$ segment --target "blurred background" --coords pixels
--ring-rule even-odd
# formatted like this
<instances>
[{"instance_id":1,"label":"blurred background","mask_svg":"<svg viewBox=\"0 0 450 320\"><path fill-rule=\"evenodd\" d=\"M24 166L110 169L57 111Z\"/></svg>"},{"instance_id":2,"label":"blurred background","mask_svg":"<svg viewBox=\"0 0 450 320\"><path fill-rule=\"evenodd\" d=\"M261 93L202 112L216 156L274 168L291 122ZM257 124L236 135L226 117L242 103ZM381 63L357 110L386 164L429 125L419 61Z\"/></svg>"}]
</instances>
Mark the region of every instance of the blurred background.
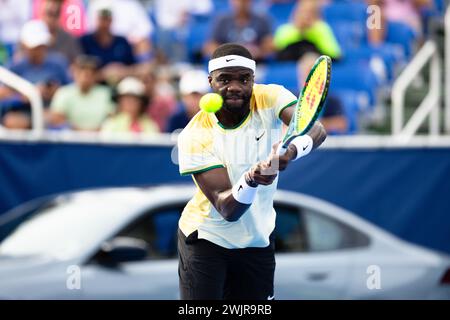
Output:
<instances>
[{"instance_id":1,"label":"blurred background","mask_svg":"<svg viewBox=\"0 0 450 320\"><path fill-rule=\"evenodd\" d=\"M284 298L450 298L450 96L450 15L447 0L163 0L1 0L0 5L0 242L0 285L10 291L0 291L0 298L26 298L24 287L38 283L35 297L88 298L176 298L176 277L174 239L177 217L192 191L192 180L178 175L176 135L198 111L198 99L209 91L207 63L214 49L222 43L235 42L245 45L257 60L256 82L281 84L298 96L306 74L318 56L326 53L333 59L330 91L321 121L330 135L321 149L296 163L280 176L279 189L300 196L296 202L279 202L279 251L302 254L302 266L294 270L284 269L281 256L278 288ZM107 272L87 271L83 276L102 280L85 291L44 290L42 270L48 269L36 261L20 260L29 280L6 282L15 272L1 256L30 256L39 252L80 265L111 265L110 259L133 264L126 285ZM371 264L386 270L385 291L367 289L366 280ZM174 278L175 282L144 285L139 276L156 268L161 272L158 277ZM326 265L331 270L303 274L299 271ZM298 271L300 284L283 278ZM159 264L135 266L142 260L156 260ZM118 296L93 290L103 286ZM98 249L108 242L113 253ZM166 218L152 218L156 209ZM321 218L310 218L309 212L319 212ZM59 273L58 283L68 275L64 272ZM117 288L108 286L112 280L118 282ZM120 187L123 191L111 191L111 187ZM150 285L154 295L146 295ZM138 254L145 247L145 258Z\"/></svg>"}]
</instances>

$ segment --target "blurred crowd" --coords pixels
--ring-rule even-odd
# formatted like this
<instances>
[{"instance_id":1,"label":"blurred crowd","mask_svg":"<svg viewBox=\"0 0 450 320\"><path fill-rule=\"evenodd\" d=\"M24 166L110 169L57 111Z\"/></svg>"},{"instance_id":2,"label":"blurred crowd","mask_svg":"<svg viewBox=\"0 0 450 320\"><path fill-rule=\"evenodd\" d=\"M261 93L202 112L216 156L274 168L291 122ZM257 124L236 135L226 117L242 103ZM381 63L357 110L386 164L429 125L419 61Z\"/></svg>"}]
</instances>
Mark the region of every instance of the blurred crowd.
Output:
<instances>
[{"instance_id":1,"label":"blurred crowd","mask_svg":"<svg viewBox=\"0 0 450 320\"><path fill-rule=\"evenodd\" d=\"M410 29L418 45L428 36L428 19L439 14L440 1L426 0L363 0L359 1L289 0L157 0L148 1L128 0L0 0L0 64L37 86L43 100L45 125L48 130L69 130L152 133L171 132L184 127L197 112L200 97L210 90L205 65L215 48L224 42L236 42L245 45L261 65L276 65L280 63L294 63L297 67L289 71L300 85L318 56L322 54L330 55L337 64L345 61L353 48L349 43L352 36L351 25L334 24L330 15L339 11L328 11L328 17L323 11L331 5L343 2L380 8L380 19L370 22L366 13L363 27L358 26L364 38L365 44L373 53L389 41L389 23L398 23ZM30 104L26 97L0 82L0 118L2 126L9 129L32 129ZM350 126L347 105L337 91L330 94L322 121L330 134L347 134ZM411 54L406 47L403 57L407 60ZM297 94L302 86L295 84L296 88L289 88Z\"/></svg>"}]
</instances>

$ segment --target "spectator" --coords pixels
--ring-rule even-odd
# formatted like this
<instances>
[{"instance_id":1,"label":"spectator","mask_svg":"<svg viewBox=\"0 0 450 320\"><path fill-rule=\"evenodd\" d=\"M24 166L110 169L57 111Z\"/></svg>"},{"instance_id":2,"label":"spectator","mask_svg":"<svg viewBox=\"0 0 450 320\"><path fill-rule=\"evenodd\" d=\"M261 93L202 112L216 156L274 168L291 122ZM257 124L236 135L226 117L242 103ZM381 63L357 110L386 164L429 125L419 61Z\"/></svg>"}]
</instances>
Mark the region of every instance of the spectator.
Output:
<instances>
[{"instance_id":1,"label":"spectator","mask_svg":"<svg viewBox=\"0 0 450 320\"><path fill-rule=\"evenodd\" d=\"M41 7L42 9L42 20L46 23L51 35L52 35L52 40L50 45L50 49L54 51L58 52L65 56L69 63L74 63L75 57L81 54L81 48L77 39L76 39L70 34L65 31L61 28L59 19L61 15L62 3L64 2L61 0L45 0Z\"/></svg>"},{"instance_id":2,"label":"spectator","mask_svg":"<svg viewBox=\"0 0 450 320\"><path fill-rule=\"evenodd\" d=\"M81 37L81 42L84 54L96 56L100 59L100 68L99 80L105 81L111 84L115 84L121 79L133 73L134 71L133 66L136 62L132 48L126 38L114 35L111 30L111 25L113 20L112 11L109 9L100 8L97 13L98 17L97 29L92 33Z\"/></svg>"},{"instance_id":3,"label":"spectator","mask_svg":"<svg viewBox=\"0 0 450 320\"><path fill-rule=\"evenodd\" d=\"M183 129L195 115L199 110L199 101L204 94L210 91L210 88L208 78L208 74L202 70L191 70L184 73L180 80L179 87L181 98L181 104L177 112L170 118L167 132L172 132L178 129Z\"/></svg>"},{"instance_id":4,"label":"spectator","mask_svg":"<svg viewBox=\"0 0 450 320\"><path fill-rule=\"evenodd\" d=\"M339 59L341 55L341 50L330 26L320 17L320 3L314 0L302 0L295 6L292 22L287 24L282 25L275 31L274 42L277 52L277 56L278 60L287 60L296 61L301 58L304 53L311 52L327 55L334 59Z\"/></svg>"},{"instance_id":5,"label":"spectator","mask_svg":"<svg viewBox=\"0 0 450 320\"><path fill-rule=\"evenodd\" d=\"M155 133L159 132L157 125L151 120L149 118L146 113L146 108L148 104L145 85L139 80L133 77L127 77L120 82L117 87L117 95L118 113L115 115L107 119L102 126L101 131L111 133Z\"/></svg>"},{"instance_id":6,"label":"spectator","mask_svg":"<svg viewBox=\"0 0 450 320\"><path fill-rule=\"evenodd\" d=\"M369 28L368 33L368 42L374 45L382 44L386 38L387 21L399 22L408 25L415 33L419 38L424 35L424 27L421 15L424 10L428 9L432 9L433 5L431 0L412 0L408 1L400 0L366 0L368 5L375 5L381 8L381 15L380 28Z\"/></svg>"},{"instance_id":7,"label":"spectator","mask_svg":"<svg viewBox=\"0 0 450 320\"><path fill-rule=\"evenodd\" d=\"M323 125L329 135L338 134L344 134L348 132L348 124L344 109L339 98L329 93L328 95L320 121ZM319 55L315 53L308 53L303 56L299 62L298 67L298 73L299 83L305 83L306 78L314 64Z\"/></svg>"},{"instance_id":8,"label":"spectator","mask_svg":"<svg viewBox=\"0 0 450 320\"><path fill-rule=\"evenodd\" d=\"M153 59L152 45L150 40L153 30L153 26L148 16L145 7L137 0L96 0L90 2L88 8L89 26L90 30L96 30L98 21L97 16L98 11L106 8L110 10L114 18L112 22L112 33L126 38L133 48L138 63L148 63Z\"/></svg>"},{"instance_id":9,"label":"spectator","mask_svg":"<svg viewBox=\"0 0 450 320\"><path fill-rule=\"evenodd\" d=\"M65 32L70 34L75 37L78 37L85 34L87 26L87 18L84 3L82 0L52 0L60 3L60 9L61 13L58 18L59 18L59 25ZM43 19L44 12L43 8L48 0L33 0L33 19Z\"/></svg>"},{"instance_id":10,"label":"spectator","mask_svg":"<svg viewBox=\"0 0 450 320\"><path fill-rule=\"evenodd\" d=\"M386 38L386 23L385 16L386 15L382 14L379 16L380 20L379 22L380 26L379 28L375 27L367 28L367 37L368 43L374 46L382 45L385 42ZM375 5L381 8L381 6L383 2L383 0L366 0L368 6Z\"/></svg>"},{"instance_id":11,"label":"spectator","mask_svg":"<svg viewBox=\"0 0 450 320\"><path fill-rule=\"evenodd\" d=\"M15 0L0 0L0 42L12 52L12 48L20 41L20 33L23 26L30 18L31 8L31 0L23 0L19 1Z\"/></svg>"},{"instance_id":12,"label":"spectator","mask_svg":"<svg viewBox=\"0 0 450 320\"><path fill-rule=\"evenodd\" d=\"M394 21L404 23L410 26L415 31L417 35L422 35L424 26L423 27L421 15L422 10L432 7L432 0L413 0L409 1L399 0L383 0L382 5L383 13L386 19L390 21Z\"/></svg>"},{"instance_id":13,"label":"spectator","mask_svg":"<svg viewBox=\"0 0 450 320\"><path fill-rule=\"evenodd\" d=\"M230 0L233 9L233 13L226 14L218 18L213 27L211 40L204 46L204 54L209 57L215 49L221 44L231 42L238 43L245 46L251 53L256 60L263 60L273 53L272 33L271 24L268 17L256 14L252 10L252 0Z\"/></svg>"},{"instance_id":14,"label":"spectator","mask_svg":"<svg viewBox=\"0 0 450 320\"><path fill-rule=\"evenodd\" d=\"M187 61L187 50L184 42L186 39L188 23L192 16L206 16L210 14L213 8L212 0L198 0L194 1L188 0L154 0L154 7L155 17L158 27L156 30L156 42L158 53L162 53L165 59L171 62Z\"/></svg>"},{"instance_id":15,"label":"spectator","mask_svg":"<svg viewBox=\"0 0 450 320\"><path fill-rule=\"evenodd\" d=\"M59 89L56 93L51 105L51 112L49 118L49 128L62 128L69 127L75 130L95 131L99 129L102 123L109 114L113 112L114 108L111 97L111 91L108 87L97 84L95 78L99 63L97 57L81 55L77 57L72 67L72 71L75 82Z\"/></svg>"},{"instance_id":16,"label":"spectator","mask_svg":"<svg viewBox=\"0 0 450 320\"><path fill-rule=\"evenodd\" d=\"M146 88L146 92L149 99L149 103L147 108L147 112L150 117L157 125L160 132L166 132L169 118L176 112L176 99L171 91L171 87L166 80L163 80L153 72L148 72L142 77Z\"/></svg>"},{"instance_id":17,"label":"spectator","mask_svg":"<svg viewBox=\"0 0 450 320\"><path fill-rule=\"evenodd\" d=\"M7 48L0 42L0 65L2 65L6 64L9 59L9 56Z\"/></svg>"},{"instance_id":18,"label":"spectator","mask_svg":"<svg viewBox=\"0 0 450 320\"><path fill-rule=\"evenodd\" d=\"M32 20L25 24L21 32L21 41L24 57L17 62L12 64L10 70L23 78L36 85L42 95L44 107L48 107L55 92L60 86L68 83L68 78L64 64L59 57L52 55L48 53L48 46L51 40L51 36L44 22L37 20ZM29 117L30 109L28 101L23 97L17 94L9 88L5 87L0 87L0 100L2 100L3 113L6 113L3 118L6 127L13 128L9 125L16 123L17 118L20 124L20 129L25 122L25 118ZM28 127L32 124L28 123Z\"/></svg>"}]
</instances>

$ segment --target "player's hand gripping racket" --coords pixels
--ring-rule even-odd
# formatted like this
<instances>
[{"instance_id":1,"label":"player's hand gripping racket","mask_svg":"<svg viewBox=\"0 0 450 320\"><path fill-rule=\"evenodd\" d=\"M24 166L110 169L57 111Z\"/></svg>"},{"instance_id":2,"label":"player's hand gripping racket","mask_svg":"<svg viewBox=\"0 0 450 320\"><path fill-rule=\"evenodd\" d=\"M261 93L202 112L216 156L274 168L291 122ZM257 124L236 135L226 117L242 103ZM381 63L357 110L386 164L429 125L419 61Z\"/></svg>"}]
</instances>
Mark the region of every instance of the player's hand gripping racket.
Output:
<instances>
[{"instance_id":1,"label":"player's hand gripping racket","mask_svg":"<svg viewBox=\"0 0 450 320\"><path fill-rule=\"evenodd\" d=\"M281 147L278 148L278 154L281 155L285 153L291 141L298 136L306 134L311 128L321 112L326 99L330 82L331 70L331 58L323 55L318 58L312 68L307 77L293 115L287 130L281 142Z\"/></svg>"}]
</instances>

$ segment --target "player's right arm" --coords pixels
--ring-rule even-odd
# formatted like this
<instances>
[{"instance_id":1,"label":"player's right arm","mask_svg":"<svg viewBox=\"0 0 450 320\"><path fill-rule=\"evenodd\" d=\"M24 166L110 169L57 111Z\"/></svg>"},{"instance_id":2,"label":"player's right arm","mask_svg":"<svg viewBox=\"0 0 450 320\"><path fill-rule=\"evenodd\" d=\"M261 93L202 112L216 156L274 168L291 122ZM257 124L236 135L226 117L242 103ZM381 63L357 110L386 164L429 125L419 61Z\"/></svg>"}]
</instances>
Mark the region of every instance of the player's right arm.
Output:
<instances>
[{"instance_id":1,"label":"player's right arm","mask_svg":"<svg viewBox=\"0 0 450 320\"><path fill-rule=\"evenodd\" d=\"M237 188L239 193L241 185L233 186L230 181L226 168L216 168L203 172L194 174L194 178L197 184L204 194L224 219L231 222L236 221L241 217L250 206L252 204L246 204L238 201L233 194L233 187ZM258 185L269 185L273 182L277 175L275 171L273 174L264 170L270 170L268 163L264 161L262 161L253 166L249 171L244 174L245 180L239 183L247 183L246 188L257 188Z\"/></svg>"}]
</instances>

